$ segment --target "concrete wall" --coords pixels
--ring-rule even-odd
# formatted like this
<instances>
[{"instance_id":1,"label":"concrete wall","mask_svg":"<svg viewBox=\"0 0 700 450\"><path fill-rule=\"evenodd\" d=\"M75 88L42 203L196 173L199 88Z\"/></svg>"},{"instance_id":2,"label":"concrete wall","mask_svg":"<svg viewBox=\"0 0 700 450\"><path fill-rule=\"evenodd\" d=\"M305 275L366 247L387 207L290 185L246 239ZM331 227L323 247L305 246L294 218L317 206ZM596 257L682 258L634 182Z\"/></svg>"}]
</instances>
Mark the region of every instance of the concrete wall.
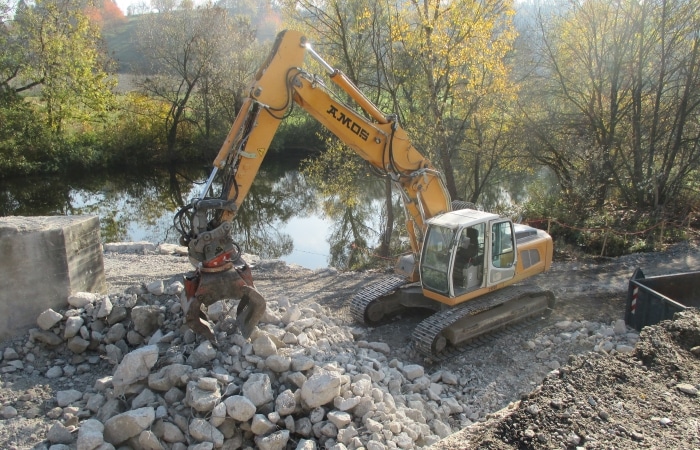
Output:
<instances>
[{"instance_id":1,"label":"concrete wall","mask_svg":"<svg viewBox=\"0 0 700 450\"><path fill-rule=\"evenodd\" d=\"M68 296L77 292L106 292L106 285L100 235L99 219L95 216L73 216L23 217L0 217L0 276L2 280L0 292L0 342L36 326L36 317L47 308L66 309Z\"/></svg>"}]
</instances>

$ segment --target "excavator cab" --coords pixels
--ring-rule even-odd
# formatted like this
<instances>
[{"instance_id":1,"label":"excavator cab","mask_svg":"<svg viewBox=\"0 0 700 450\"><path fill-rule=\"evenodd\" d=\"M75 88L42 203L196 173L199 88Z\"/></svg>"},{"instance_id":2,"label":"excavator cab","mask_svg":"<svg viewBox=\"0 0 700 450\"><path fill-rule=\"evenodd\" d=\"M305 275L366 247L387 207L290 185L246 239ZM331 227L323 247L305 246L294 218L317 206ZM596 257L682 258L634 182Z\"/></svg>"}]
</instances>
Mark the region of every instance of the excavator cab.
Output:
<instances>
[{"instance_id":1,"label":"excavator cab","mask_svg":"<svg viewBox=\"0 0 700 450\"><path fill-rule=\"evenodd\" d=\"M515 239L512 222L490 213L471 210L460 210L444 214L429 221L421 257L420 272L422 284L424 288L446 297L455 298L484 287L493 285L511 278L515 275L516 252Z\"/></svg>"}]
</instances>

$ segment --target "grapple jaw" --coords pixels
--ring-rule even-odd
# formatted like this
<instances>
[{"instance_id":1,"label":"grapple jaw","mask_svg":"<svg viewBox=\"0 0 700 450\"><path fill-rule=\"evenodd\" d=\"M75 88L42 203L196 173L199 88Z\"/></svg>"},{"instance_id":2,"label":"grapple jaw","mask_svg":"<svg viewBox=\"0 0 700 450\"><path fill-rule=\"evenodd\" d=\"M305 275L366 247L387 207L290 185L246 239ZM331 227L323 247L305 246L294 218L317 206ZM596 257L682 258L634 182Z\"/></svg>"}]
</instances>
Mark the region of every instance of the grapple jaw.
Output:
<instances>
[{"instance_id":1,"label":"grapple jaw","mask_svg":"<svg viewBox=\"0 0 700 450\"><path fill-rule=\"evenodd\" d=\"M203 336L216 346L217 342L210 320L201 305L209 306L222 299L241 299L237 309L236 321L240 332L246 338L250 337L264 313L266 308L266 301L254 287L250 268L239 256L235 262L228 261L222 265L219 261L210 267L200 267L193 274L185 276L185 296L182 301L183 310L185 314L185 322L194 332Z\"/></svg>"}]
</instances>

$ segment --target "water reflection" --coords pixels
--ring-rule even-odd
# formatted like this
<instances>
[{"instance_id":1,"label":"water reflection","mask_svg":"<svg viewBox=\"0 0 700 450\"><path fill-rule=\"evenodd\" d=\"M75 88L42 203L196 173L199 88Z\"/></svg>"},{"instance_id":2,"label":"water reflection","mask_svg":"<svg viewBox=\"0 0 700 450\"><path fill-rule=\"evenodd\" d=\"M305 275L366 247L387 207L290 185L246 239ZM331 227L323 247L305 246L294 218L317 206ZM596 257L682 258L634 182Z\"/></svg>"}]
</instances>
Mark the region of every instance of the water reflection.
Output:
<instances>
[{"instance_id":1,"label":"water reflection","mask_svg":"<svg viewBox=\"0 0 700 450\"><path fill-rule=\"evenodd\" d=\"M265 162L234 222L234 238L246 252L257 254L264 258L278 258L310 268L333 266L344 269L359 266L374 256L366 250L377 246L386 220L383 197L384 193L383 181L378 178L363 178L361 185L364 203L351 207L340 204L335 197L321 198L292 164ZM97 215L100 219L103 242L140 241L178 243L179 236L172 223L176 211L193 197L200 195L207 168L191 168L140 174L112 174L68 179L57 177L44 177L33 179L4 180L0 190L0 215L36 216L43 215ZM484 197L492 203L509 202L511 198L521 203L525 194L527 181L510 179L511 185L496 187ZM403 220L403 213L395 206L397 221Z\"/></svg>"},{"instance_id":2,"label":"water reflection","mask_svg":"<svg viewBox=\"0 0 700 450\"><path fill-rule=\"evenodd\" d=\"M96 215L100 218L102 242L139 241L178 243L179 236L172 223L175 212L192 198L200 195L203 183L208 174L206 168L151 172L147 174L114 174L82 177L69 180L59 177L43 177L34 179L6 180L0 188L0 215L38 216L43 215ZM312 268L326 267L330 265L328 235L332 220L324 216L321 199L315 190L296 169L280 164L266 164L261 170L234 222L234 238L245 251L266 258L281 258L289 262Z\"/></svg>"}]
</instances>

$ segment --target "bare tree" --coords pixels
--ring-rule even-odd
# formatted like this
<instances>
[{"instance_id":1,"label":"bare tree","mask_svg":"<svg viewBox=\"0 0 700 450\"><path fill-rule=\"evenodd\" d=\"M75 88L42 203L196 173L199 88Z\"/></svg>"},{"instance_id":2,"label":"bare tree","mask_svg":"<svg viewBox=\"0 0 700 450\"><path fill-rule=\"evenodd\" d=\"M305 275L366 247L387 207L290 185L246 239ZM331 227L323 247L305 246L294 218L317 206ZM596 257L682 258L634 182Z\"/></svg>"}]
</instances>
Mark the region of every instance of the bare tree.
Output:
<instances>
[{"instance_id":1,"label":"bare tree","mask_svg":"<svg viewBox=\"0 0 700 450\"><path fill-rule=\"evenodd\" d=\"M138 34L138 44L152 62L151 74L142 79L141 86L145 92L162 101L167 109L163 122L169 161L175 162L179 133L185 124L195 124L192 108L194 96L201 95L199 106L203 108L204 128L208 134L211 117L209 105L216 80L222 80L221 73L236 55L232 50L242 54L252 42L252 34L247 22L242 22L229 16L226 11L209 3L196 7L187 2L183 7L149 15L142 21Z\"/></svg>"}]
</instances>

